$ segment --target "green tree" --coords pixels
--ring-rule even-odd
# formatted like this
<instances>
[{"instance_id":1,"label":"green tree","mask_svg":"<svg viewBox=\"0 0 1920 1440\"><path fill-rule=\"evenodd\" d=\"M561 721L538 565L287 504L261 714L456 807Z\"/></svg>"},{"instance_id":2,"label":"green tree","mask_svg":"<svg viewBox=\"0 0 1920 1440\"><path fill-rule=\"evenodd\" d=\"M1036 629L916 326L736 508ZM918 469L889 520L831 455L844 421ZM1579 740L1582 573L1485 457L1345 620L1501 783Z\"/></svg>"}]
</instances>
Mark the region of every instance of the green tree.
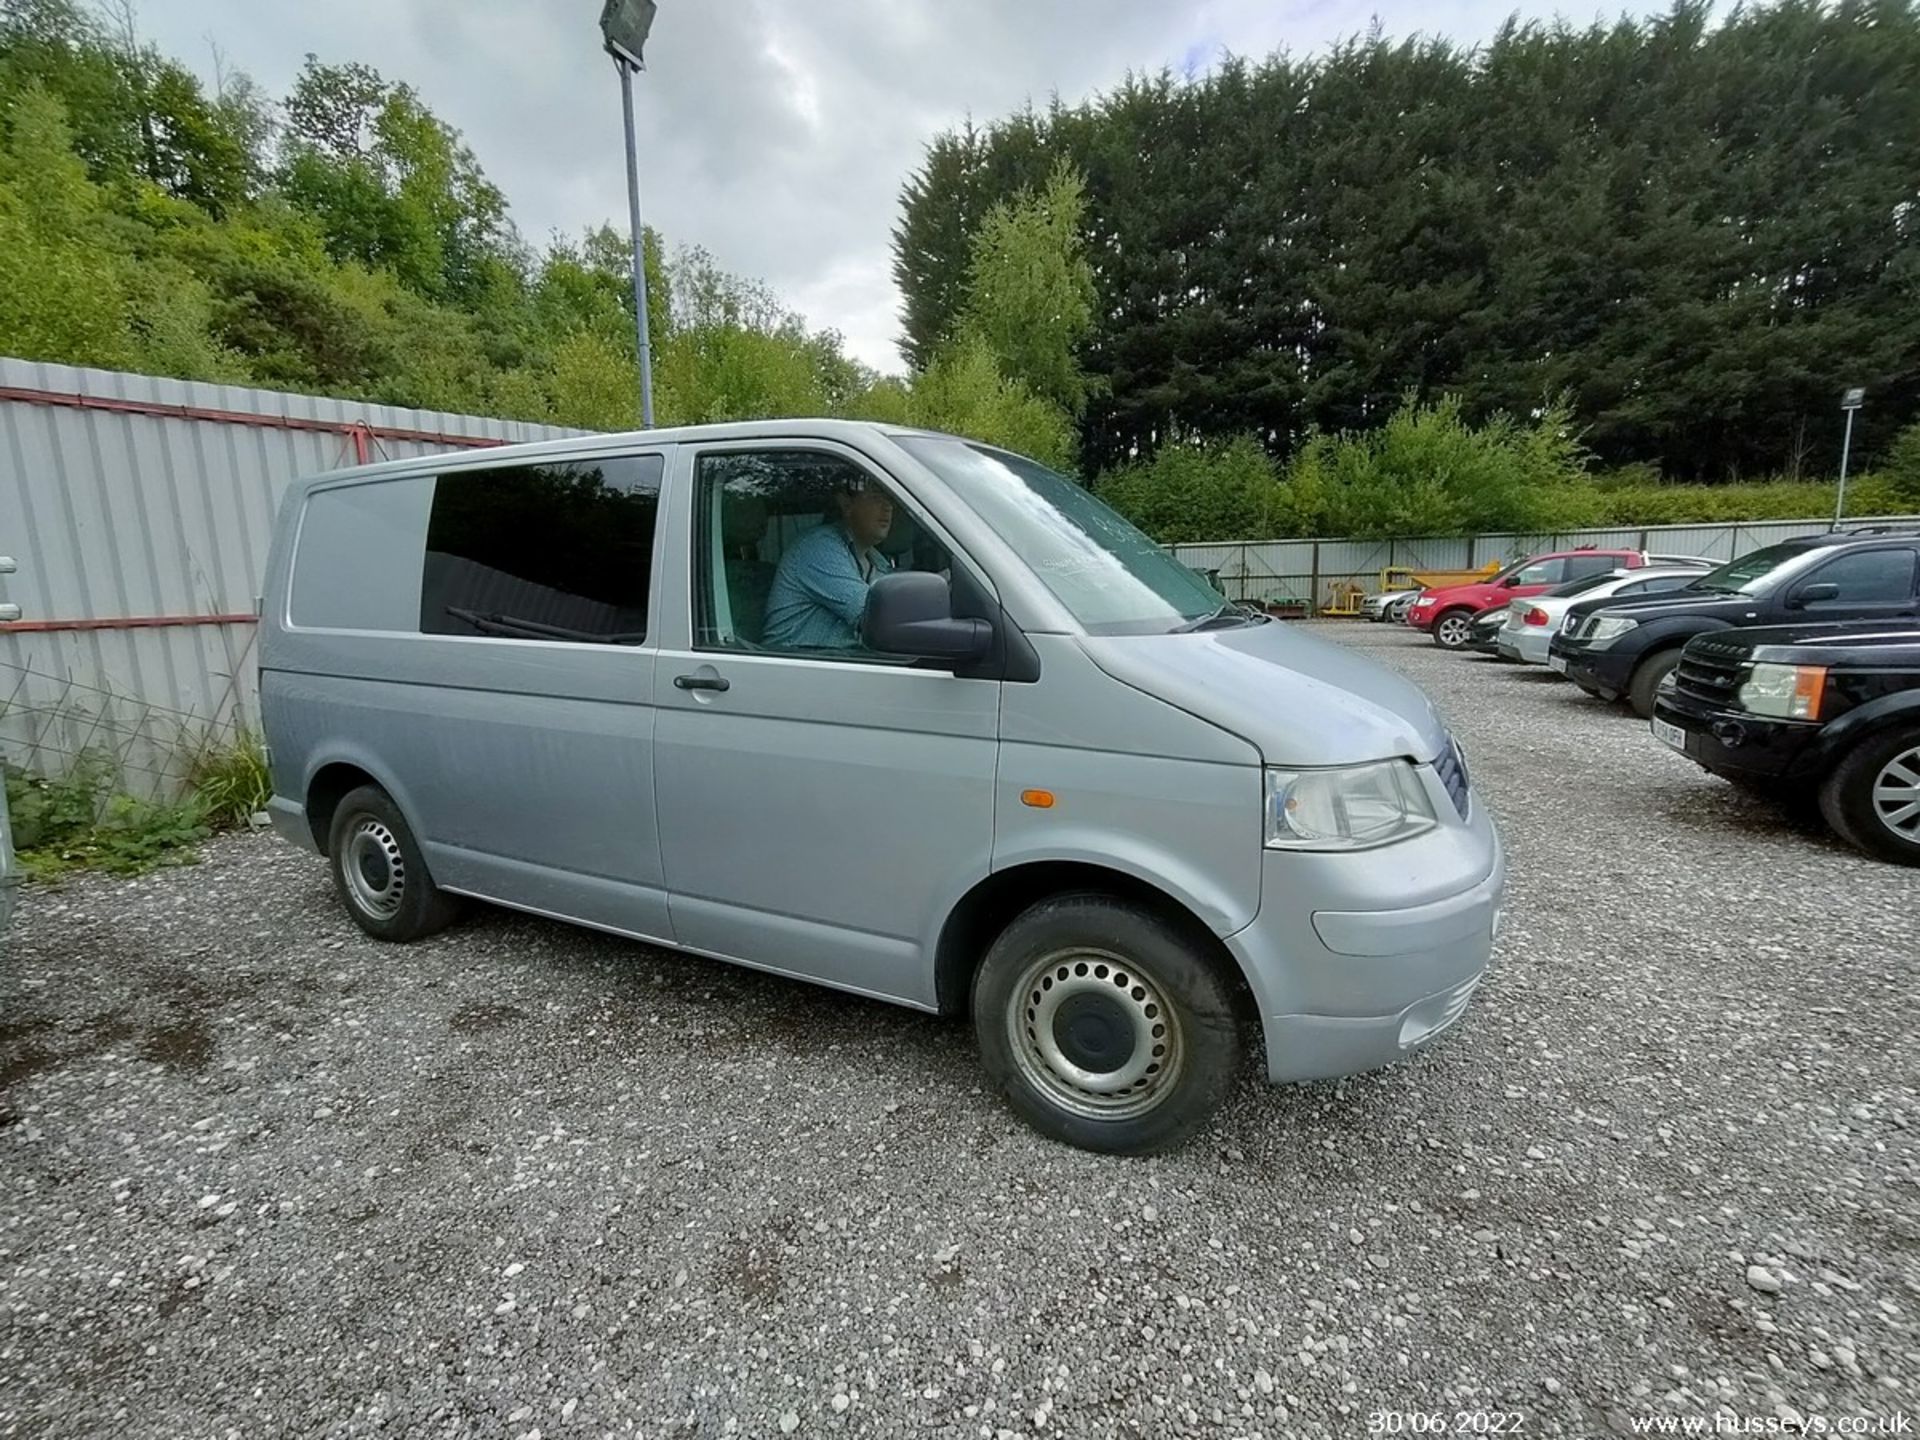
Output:
<instances>
[{"instance_id":1,"label":"green tree","mask_svg":"<svg viewBox=\"0 0 1920 1440\"><path fill-rule=\"evenodd\" d=\"M983 340L1003 375L1077 416L1086 405L1087 385L1077 351L1091 328L1095 296L1092 267L1085 258L1081 227L1085 211L1085 185L1080 174L1064 161L1056 164L1042 190L1022 192L990 209L972 238L966 295L958 324Z\"/></svg>"},{"instance_id":2,"label":"green tree","mask_svg":"<svg viewBox=\"0 0 1920 1440\"><path fill-rule=\"evenodd\" d=\"M936 354L932 362L913 379L907 405L913 424L973 438L1021 453L1064 471L1075 465L1076 439L1071 419L1060 407L1030 391L1022 382L1003 376L990 349L979 336L968 333Z\"/></svg>"},{"instance_id":3,"label":"green tree","mask_svg":"<svg viewBox=\"0 0 1920 1440\"><path fill-rule=\"evenodd\" d=\"M1723 479L1838 453L1837 390L1859 382L1884 398L1859 440L1876 449L1920 413L1920 14L1902 0L1778 0L1711 19L1703 0L1680 0L1668 14L1583 28L1508 24L1484 50L1370 34L1309 59L1230 60L1199 80L1137 75L1082 106L1023 112L937 138L904 189L894 248L911 360L923 365L959 323L973 247L989 216L1064 160L1086 175L1084 235L1097 299L1081 360L1098 390L1079 418L1082 458L1096 470L1150 452L1170 436L1206 439L1251 433L1282 457L1313 435L1383 425L1407 391L1457 394L1469 420L1530 411L1541 395L1565 392L1594 449L1609 463L1654 462L1668 475Z\"/></svg>"},{"instance_id":4,"label":"green tree","mask_svg":"<svg viewBox=\"0 0 1920 1440\"><path fill-rule=\"evenodd\" d=\"M469 300L487 284L491 266L518 258L502 193L490 183L457 133L431 114L407 85L390 83L365 64L325 65L311 54L285 105L286 129L279 185L290 202L318 218L331 256L393 271L405 286L430 299Z\"/></svg>"},{"instance_id":5,"label":"green tree","mask_svg":"<svg viewBox=\"0 0 1920 1440\"><path fill-rule=\"evenodd\" d=\"M136 350L129 322L128 270L118 255L97 240L104 200L74 150L63 104L36 81L11 96L0 160L0 353L84 365L118 366L130 363Z\"/></svg>"}]
</instances>

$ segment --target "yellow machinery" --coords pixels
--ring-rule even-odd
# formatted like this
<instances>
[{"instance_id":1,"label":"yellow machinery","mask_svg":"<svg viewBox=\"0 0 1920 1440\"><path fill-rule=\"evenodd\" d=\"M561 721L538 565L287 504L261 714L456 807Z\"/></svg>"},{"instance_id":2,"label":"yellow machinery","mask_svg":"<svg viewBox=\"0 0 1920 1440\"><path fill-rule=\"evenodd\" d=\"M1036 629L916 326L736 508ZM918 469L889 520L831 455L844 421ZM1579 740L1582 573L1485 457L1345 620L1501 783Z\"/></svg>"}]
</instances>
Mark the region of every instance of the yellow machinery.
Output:
<instances>
[{"instance_id":1,"label":"yellow machinery","mask_svg":"<svg viewBox=\"0 0 1920 1440\"><path fill-rule=\"evenodd\" d=\"M1362 614L1362 602L1365 592L1364 587L1352 581L1335 581L1331 587L1332 600L1321 612L1324 616L1337 617L1354 617Z\"/></svg>"},{"instance_id":2,"label":"yellow machinery","mask_svg":"<svg viewBox=\"0 0 1920 1440\"><path fill-rule=\"evenodd\" d=\"M1490 578L1502 568L1499 560L1490 560L1481 568L1469 570L1418 570L1404 566L1385 566L1380 573L1380 587L1382 591L1419 588L1435 588L1476 583Z\"/></svg>"}]
</instances>

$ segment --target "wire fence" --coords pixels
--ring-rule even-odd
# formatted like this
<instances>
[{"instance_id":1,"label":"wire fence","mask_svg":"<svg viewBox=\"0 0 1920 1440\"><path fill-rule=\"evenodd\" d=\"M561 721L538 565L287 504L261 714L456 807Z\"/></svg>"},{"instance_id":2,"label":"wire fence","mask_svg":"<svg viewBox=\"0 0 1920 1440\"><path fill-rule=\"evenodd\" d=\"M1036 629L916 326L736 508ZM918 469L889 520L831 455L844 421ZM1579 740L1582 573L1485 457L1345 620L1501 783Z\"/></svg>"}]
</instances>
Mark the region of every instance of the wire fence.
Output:
<instances>
[{"instance_id":1,"label":"wire fence","mask_svg":"<svg viewBox=\"0 0 1920 1440\"><path fill-rule=\"evenodd\" d=\"M257 742L247 716L229 703L216 715L172 707L63 675L0 662L0 685L6 688L0 704L0 754L8 767L32 774L56 776L95 766L115 791L149 801L178 799L208 758Z\"/></svg>"}]
</instances>

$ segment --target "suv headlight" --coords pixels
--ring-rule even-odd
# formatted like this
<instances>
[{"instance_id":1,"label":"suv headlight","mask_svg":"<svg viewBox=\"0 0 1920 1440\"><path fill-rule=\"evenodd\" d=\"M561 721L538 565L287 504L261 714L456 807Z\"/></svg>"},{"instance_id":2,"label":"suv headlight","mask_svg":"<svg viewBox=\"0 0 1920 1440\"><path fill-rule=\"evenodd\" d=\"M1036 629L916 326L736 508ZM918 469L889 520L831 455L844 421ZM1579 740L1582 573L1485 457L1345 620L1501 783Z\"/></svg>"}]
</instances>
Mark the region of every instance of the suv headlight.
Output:
<instances>
[{"instance_id":1,"label":"suv headlight","mask_svg":"<svg viewBox=\"0 0 1920 1440\"><path fill-rule=\"evenodd\" d=\"M1827 674L1826 667L1757 662L1752 666L1749 676L1739 687L1736 698L1739 707L1753 714L1768 717L1813 720L1818 718Z\"/></svg>"},{"instance_id":2,"label":"suv headlight","mask_svg":"<svg viewBox=\"0 0 1920 1440\"><path fill-rule=\"evenodd\" d=\"M1638 626L1638 621L1627 617L1603 616L1594 621L1586 640L1595 647L1604 647Z\"/></svg>"},{"instance_id":3,"label":"suv headlight","mask_svg":"<svg viewBox=\"0 0 1920 1440\"><path fill-rule=\"evenodd\" d=\"M1270 848L1310 850L1358 850L1389 844L1426 831L1438 822L1413 763L1403 759L1330 769L1266 771L1265 845Z\"/></svg>"}]
</instances>

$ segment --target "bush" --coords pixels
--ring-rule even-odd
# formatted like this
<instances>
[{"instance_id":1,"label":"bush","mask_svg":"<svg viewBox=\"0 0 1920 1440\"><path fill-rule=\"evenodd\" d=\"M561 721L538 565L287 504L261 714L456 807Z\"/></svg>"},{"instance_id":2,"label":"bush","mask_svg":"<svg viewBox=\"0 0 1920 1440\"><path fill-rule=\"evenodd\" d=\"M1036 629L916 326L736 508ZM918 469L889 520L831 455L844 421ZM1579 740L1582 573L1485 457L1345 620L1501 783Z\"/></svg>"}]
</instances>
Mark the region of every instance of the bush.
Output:
<instances>
[{"instance_id":1,"label":"bush","mask_svg":"<svg viewBox=\"0 0 1920 1440\"><path fill-rule=\"evenodd\" d=\"M130 875L164 865L193 863L197 857L192 847L218 829L245 827L272 795L265 754L256 735L242 730L227 744L203 747L188 761L188 794L174 802L144 801L118 791L113 764L100 753L83 754L64 776L34 777L10 766L5 769L5 789L18 856L25 873L45 879L83 868Z\"/></svg>"},{"instance_id":2,"label":"bush","mask_svg":"<svg viewBox=\"0 0 1920 1440\"><path fill-rule=\"evenodd\" d=\"M1586 497L1585 453L1562 405L1551 406L1529 425L1500 414L1478 428L1465 423L1457 396L1422 405L1410 396L1378 430L1311 437L1288 466L1286 485L1296 533L1372 537L1543 530L1578 521L1573 513Z\"/></svg>"},{"instance_id":3,"label":"bush","mask_svg":"<svg viewBox=\"0 0 1920 1440\"><path fill-rule=\"evenodd\" d=\"M1150 459L1109 470L1096 486L1099 495L1162 543L1269 538L1282 523L1277 467L1253 436L1241 436L1223 445L1165 444Z\"/></svg>"},{"instance_id":4,"label":"bush","mask_svg":"<svg viewBox=\"0 0 1920 1440\"><path fill-rule=\"evenodd\" d=\"M1920 509L1920 421L1900 432L1889 449L1878 478L1886 487L1891 507L1903 511ZM1873 513L1864 509L1859 513Z\"/></svg>"},{"instance_id":5,"label":"bush","mask_svg":"<svg viewBox=\"0 0 1920 1440\"><path fill-rule=\"evenodd\" d=\"M1162 543L1318 536L1372 538L1489 533L1547 534L1596 527L1822 518L1833 515L1836 488L1832 481L1778 481L1716 485L1663 483L1653 465L1631 465L1593 476L1566 412L1556 405L1525 425L1502 415L1477 428L1466 424L1455 399L1421 406L1410 398L1376 431L1310 437L1282 472L1251 436L1223 445L1166 444L1150 459L1109 470L1097 483L1100 494ZM1847 516L1902 514L1920 510L1920 425L1897 439L1881 472L1850 479L1846 501Z\"/></svg>"},{"instance_id":6,"label":"bush","mask_svg":"<svg viewBox=\"0 0 1920 1440\"><path fill-rule=\"evenodd\" d=\"M913 381L907 401L915 425L965 436L1023 454L1057 469L1072 470L1078 445L1072 420L1063 409L1029 390L1022 382L1004 377L986 344L970 334L945 347Z\"/></svg>"},{"instance_id":7,"label":"bush","mask_svg":"<svg viewBox=\"0 0 1920 1440\"><path fill-rule=\"evenodd\" d=\"M99 756L84 756L63 778L32 777L9 767L4 778L21 868L28 874L46 879L75 869L97 869L119 874L139 873L162 864L190 863L195 857L190 847L210 834L203 805L195 798L172 804L142 801L114 791L111 769Z\"/></svg>"}]
</instances>

